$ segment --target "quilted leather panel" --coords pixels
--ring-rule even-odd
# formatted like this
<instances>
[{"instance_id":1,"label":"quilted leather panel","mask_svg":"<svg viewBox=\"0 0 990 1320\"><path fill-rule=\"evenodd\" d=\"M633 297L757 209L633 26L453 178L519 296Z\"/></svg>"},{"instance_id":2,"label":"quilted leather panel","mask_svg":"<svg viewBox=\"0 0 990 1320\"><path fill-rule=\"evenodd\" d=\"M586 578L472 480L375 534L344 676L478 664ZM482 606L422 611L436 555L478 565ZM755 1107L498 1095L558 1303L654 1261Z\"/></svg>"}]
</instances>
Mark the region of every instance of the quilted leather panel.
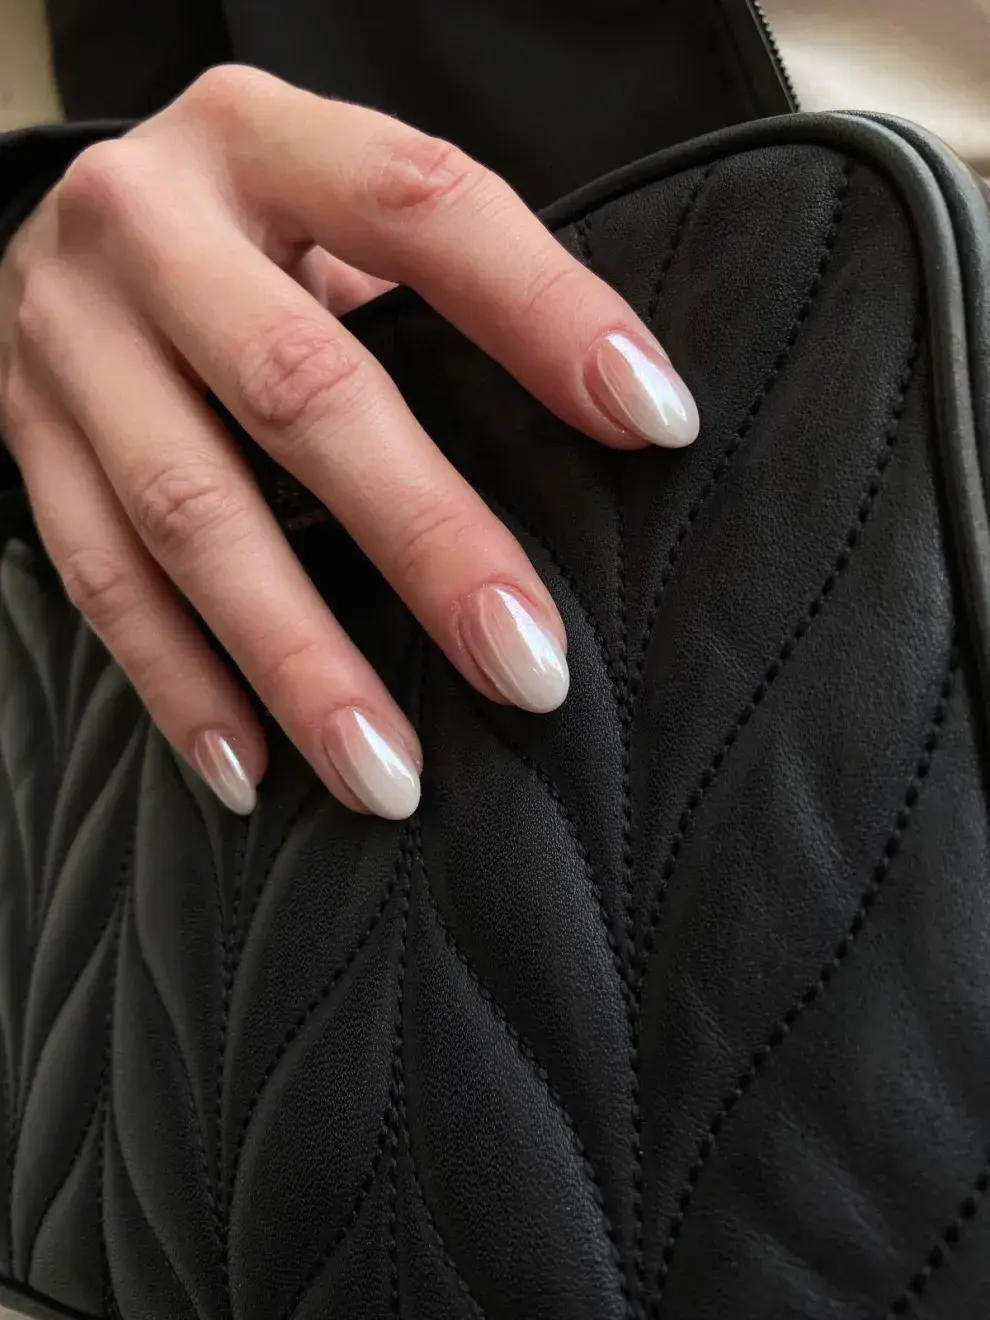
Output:
<instances>
[{"instance_id":1,"label":"quilted leather panel","mask_svg":"<svg viewBox=\"0 0 990 1320\"><path fill-rule=\"evenodd\" d=\"M890 186L870 162L792 145L749 152L626 193L560 233L561 240L620 289L667 343L699 397L703 434L691 451L614 454L570 432L418 301L392 298L354 319L431 433L521 538L553 591L568 628L573 692L560 712L539 719L477 699L370 570L290 482L267 485L305 565L421 728L427 766L421 815L403 827L339 810L272 725L272 766L251 820L229 817L158 736L114 664L70 608L37 547L9 543L0 580L0 984L5 1142L0 1191L0 1274L85 1315L298 1320L402 1315L420 1320L783 1317L975 1316L990 1284L990 1216L982 1213L990 1136L990 828L970 638L961 615L934 445L931 346L913 230Z\"/></svg>"}]
</instances>

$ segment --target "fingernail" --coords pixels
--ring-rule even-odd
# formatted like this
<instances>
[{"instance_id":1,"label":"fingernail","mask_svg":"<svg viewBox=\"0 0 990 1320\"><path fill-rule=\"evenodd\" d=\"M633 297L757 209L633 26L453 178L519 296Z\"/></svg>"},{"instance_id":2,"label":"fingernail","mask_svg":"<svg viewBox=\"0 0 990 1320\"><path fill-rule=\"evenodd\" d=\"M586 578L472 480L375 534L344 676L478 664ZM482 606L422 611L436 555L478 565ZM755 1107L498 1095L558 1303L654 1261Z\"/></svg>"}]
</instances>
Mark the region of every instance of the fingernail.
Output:
<instances>
[{"instance_id":1,"label":"fingernail","mask_svg":"<svg viewBox=\"0 0 990 1320\"><path fill-rule=\"evenodd\" d=\"M556 638L536 620L519 598L502 587L486 586L474 594L465 605L459 620L461 636L469 652L503 697L525 710L542 714L555 709L565 700L569 685L569 671L563 651Z\"/></svg>"},{"instance_id":2,"label":"fingernail","mask_svg":"<svg viewBox=\"0 0 990 1320\"><path fill-rule=\"evenodd\" d=\"M227 739L217 730L205 730L198 735L194 744L194 758L198 771L223 804L236 814L247 815L253 811L257 800L256 788Z\"/></svg>"},{"instance_id":3,"label":"fingernail","mask_svg":"<svg viewBox=\"0 0 990 1320\"><path fill-rule=\"evenodd\" d=\"M335 711L324 727L324 746L328 756L348 787L370 811L386 819L404 819L414 812L420 800L420 781L417 769L409 755L394 738L390 738L361 711L350 707Z\"/></svg>"},{"instance_id":4,"label":"fingernail","mask_svg":"<svg viewBox=\"0 0 990 1320\"><path fill-rule=\"evenodd\" d=\"M588 369L588 387L603 409L619 424L654 444L667 447L683 447L697 439L700 426L698 410L692 394L663 352L643 341L638 342L624 334L616 332L603 336L594 351Z\"/></svg>"}]
</instances>

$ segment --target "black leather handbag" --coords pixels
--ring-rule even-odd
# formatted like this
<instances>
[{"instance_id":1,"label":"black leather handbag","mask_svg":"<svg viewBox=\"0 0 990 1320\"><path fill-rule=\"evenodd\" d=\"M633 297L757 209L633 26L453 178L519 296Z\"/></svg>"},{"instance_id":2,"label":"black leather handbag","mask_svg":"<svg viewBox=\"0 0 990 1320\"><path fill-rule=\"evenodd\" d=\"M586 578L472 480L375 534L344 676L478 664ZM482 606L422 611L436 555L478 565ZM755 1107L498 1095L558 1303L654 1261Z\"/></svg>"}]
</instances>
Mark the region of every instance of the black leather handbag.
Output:
<instances>
[{"instance_id":1,"label":"black leather handbag","mask_svg":"<svg viewBox=\"0 0 990 1320\"><path fill-rule=\"evenodd\" d=\"M833 115L786 117L723 132L631 166L551 208L546 222L656 328L699 398L703 433L691 450L614 453L570 431L412 294L392 293L351 318L432 435L519 536L550 586L569 630L572 694L559 712L539 718L477 698L310 496L252 450L259 477L302 561L419 726L427 760L421 811L402 825L341 810L271 723L272 766L251 819L228 815L153 728L125 678L66 600L21 508L7 503L0 628L0 983L3 1143L0 1165L0 1300L31 1315L163 1320L861 1320L982 1320L990 1307L990 899L990 534L990 217L977 181L946 149L905 124Z\"/></svg>"}]
</instances>

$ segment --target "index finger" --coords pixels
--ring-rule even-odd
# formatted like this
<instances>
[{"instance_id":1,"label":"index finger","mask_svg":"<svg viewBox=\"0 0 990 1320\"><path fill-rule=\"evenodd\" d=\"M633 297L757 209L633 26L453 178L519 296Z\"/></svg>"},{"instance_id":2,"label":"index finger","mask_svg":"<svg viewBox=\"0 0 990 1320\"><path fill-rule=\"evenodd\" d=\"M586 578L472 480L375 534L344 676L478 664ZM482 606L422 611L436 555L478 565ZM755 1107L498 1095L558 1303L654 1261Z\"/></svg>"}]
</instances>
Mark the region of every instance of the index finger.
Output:
<instances>
[{"instance_id":1,"label":"index finger","mask_svg":"<svg viewBox=\"0 0 990 1320\"><path fill-rule=\"evenodd\" d=\"M453 146L367 108L324 99L254 71L233 68L201 81L229 126L226 159L234 191L275 242L315 241L343 260L379 278L411 286L564 420L602 441L622 447L647 441L676 448L695 440L700 424L694 399L664 351L623 298L567 252L504 180ZM251 84L251 95L241 95L244 74Z\"/></svg>"}]
</instances>

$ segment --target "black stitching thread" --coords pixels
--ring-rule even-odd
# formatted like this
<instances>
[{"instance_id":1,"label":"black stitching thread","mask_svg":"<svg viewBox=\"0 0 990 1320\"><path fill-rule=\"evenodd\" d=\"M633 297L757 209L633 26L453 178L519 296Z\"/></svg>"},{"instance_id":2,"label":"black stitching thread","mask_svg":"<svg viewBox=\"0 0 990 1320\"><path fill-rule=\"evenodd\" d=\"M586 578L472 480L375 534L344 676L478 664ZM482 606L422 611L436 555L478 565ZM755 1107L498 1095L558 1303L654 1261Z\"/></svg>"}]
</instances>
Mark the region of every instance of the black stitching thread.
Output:
<instances>
[{"instance_id":1,"label":"black stitching thread","mask_svg":"<svg viewBox=\"0 0 990 1320\"><path fill-rule=\"evenodd\" d=\"M141 941L140 932L137 931L136 943L142 969L158 1002L164 1017L169 1024L175 1055L181 1066L182 1084L180 1088L195 1135L201 1185L204 1191L212 1225L215 1243L219 1241L220 1212L203 1131L203 1127L197 1107L192 1077L181 1043L181 1039L174 1020L155 978Z\"/></svg>"},{"instance_id":2,"label":"black stitching thread","mask_svg":"<svg viewBox=\"0 0 990 1320\"><path fill-rule=\"evenodd\" d=\"M626 1023L632 1156L633 1284L625 1290L626 1311L631 1320L638 1314L638 1303L645 1290L643 1188L642 1113L639 1080L638 1042L635 1006L631 990L635 936L634 913L634 862L632 836L631 728L632 716L629 681L628 612L625 541L621 475L616 484L616 608L619 640L617 662L618 679L616 708L619 721L621 754L621 862L624 935L619 967L624 993ZM686 208L665 264L668 268L694 200ZM691 198L700 194L700 183Z\"/></svg>"},{"instance_id":3,"label":"black stitching thread","mask_svg":"<svg viewBox=\"0 0 990 1320\"><path fill-rule=\"evenodd\" d=\"M4 1140L3 1165L9 1195L4 1195L4 1224L5 1238L9 1259L10 1272L13 1273L12 1219L13 1147L13 1098L8 1075L9 1069L6 1040L2 1017L0 1017L0 1047L3 1051L0 1062L3 1072L3 1090L4 1112L3 1135Z\"/></svg>"},{"instance_id":4,"label":"black stitching thread","mask_svg":"<svg viewBox=\"0 0 990 1320\"><path fill-rule=\"evenodd\" d=\"M412 1178L414 1187L433 1236L433 1244L440 1253L441 1260L452 1275L459 1293L473 1309L479 1320L484 1320L484 1308L475 1296L450 1253L432 1210L426 1197L426 1190L420 1178L412 1150L412 1143L407 1139L405 1150L409 1164L409 1174ZM409 1124L403 1103L403 1126L408 1135Z\"/></svg>"},{"instance_id":5,"label":"black stitching thread","mask_svg":"<svg viewBox=\"0 0 990 1320\"><path fill-rule=\"evenodd\" d=\"M309 805L319 793L326 792L322 784L318 782L311 784L298 804L296 810L292 813L272 850L262 878L255 890L241 930L236 933L234 945L235 968L239 964L250 935L257 909L285 844Z\"/></svg>"},{"instance_id":6,"label":"black stitching thread","mask_svg":"<svg viewBox=\"0 0 990 1320\"><path fill-rule=\"evenodd\" d=\"M948 1262L951 1253L959 1243L965 1231L975 1218L990 1189L990 1153L971 1189L963 1199L955 1216L942 1232L940 1238L932 1247L919 1269L914 1273L904 1289L889 1304L888 1317L901 1317L909 1312L915 1299L921 1298L927 1289L935 1272Z\"/></svg>"},{"instance_id":7,"label":"black stitching thread","mask_svg":"<svg viewBox=\"0 0 990 1320\"><path fill-rule=\"evenodd\" d=\"M718 162L709 165L705 168L691 190L690 194L678 220L667 252L661 264L647 311L647 323L652 329L657 312L664 282L683 237L687 225Z\"/></svg>"},{"instance_id":8,"label":"black stitching thread","mask_svg":"<svg viewBox=\"0 0 990 1320\"><path fill-rule=\"evenodd\" d=\"M771 1031L763 1045L752 1054L748 1065L709 1122L679 1196L677 1210L671 1222L657 1275L657 1289L652 1305L654 1317L658 1315L676 1247L701 1174L715 1150L724 1125L743 1097L750 1092L776 1052L782 1047L793 1029L809 1008L821 999L852 951L879 897L892 865L899 852L930 770L946 722L959 661L958 649L953 639L948 665L923 743L923 748L895 817L894 824L876 863L870 880L850 923L829 960L823 965L817 977L793 1003Z\"/></svg>"},{"instance_id":9,"label":"black stitching thread","mask_svg":"<svg viewBox=\"0 0 990 1320\"><path fill-rule=\"evenodd\" d=\"M121 1167L131 1189L136 1205L150 1236L154 1239L163 1260L177 1288L188 1300L191 1313L199 1318L199 1311L189 1289L181 1278L158 1230L152 1222L138 1194L135 1183L130 1171L114 1121L112 1083L108 1093L108 1116L105 1132L111 1133L116 1147ZM112 1310L108 1309L107 1316L119 1316L119 1308L112 1301ZM105 1253L105 1241L101 1244Z\"/></svg>"},{"instance_id":10,"label":"black stitching thread","mask_svg":"<svg viewBox=\"0 0 990 1320\"><path fill-rule=\"evenodd\" d=\"M646 658L662 599L685 540L712 493L727 472L738 449L745 439L779 377L784 370L824 283L831 261L845 211L845 205L854 169L853 163L846 159L843 164L842 181L836 193L832 215L815 272L789 331L765 379L761 384L731 440L701 488L679 527L670 549L646 619L642 641L637 654L632 680L632 699L636 698Z\"/></svg>"},{"instance_id":11,"label":"black stitching thread","mask_svg":"<svg viewBox=\"0 0 990 1320\"><path fill-rule=\"evenodd\" d=\"M100 1129L97 1156L97 1223L102 1279L102 1292L104 1311L109 1320L115 1320L119 1313L110 1267L104 1220L104 1177L106 1134L112 1107L112 1075L113 1043L116 1007L116 993L121 957L121 933L128 896L126 889L121 900L120 916L114 937L113 968L109 1007L105 1026L103 1076L99 1117ZM134 839L128 844L127 867L132 870Z\"/></svg>"},{"instance_id":12,"label":"black stitching thread","mask_svg":"<svg viewBox=\"0 0 990 1320\"><path fill-rule=\"evenodd\" d=\"M227 1201L231 1202L244 1146L254 1113L263 1093L286 1053L310 1020L346 975L377 929L393 894L402 868L404 853L400 850L392 873L364 930L346 956L286 1032L273 1054L248 1102L246 1112L239 1129L233 1153L226 1191Z\"/></svg>"},{"instance_id":13,"label":"black stitching thread","mask_svg":"<svg viewBox=\"0 0 990 1320\"><path fill-rule=\"evenodd\" d=\"M220 1229L217 1241L221 1292L219 1312L222 1320L232 1315L229 1255L229 1219L230 1209L224 1170L224 1083L231 1002L238 961L235 951L244 877L249 821L245 819L238 824L234 864L235 881L233 890L231 919L229 925L225 920L218 870L217 875L217 900L220 928L222 981L215 1095L215 1139L217 1195L220 1213Z\"/></svg>"},{"instance_id":14,"label":"black stitching thread","mask_svg":"<svg viewBox=\"0 0 990 1320\"><path fill-rule=\"evenodd\" d=\"M564 1101L532 1047L515 1026L502 1006L478 974L448 926L432 888L420 841L414 840L415 858L422 874L429 904L448 948L464 968L478 993L503 1028L520 1058L525 1062L541 1084L567 1130L572 1145L581 1162L610 1245L610 1256L618 1274L625 1296L627 1286L616 1234L606 1207L604 1193L594 1164L576 1129L575 1123Z\"/></svg>"},{"instance_id":15,"label":"black stitching thread","mask_svg":"<svg viewBox=\"0 0 990 1320\"><path fill-rule=\"evenodd\" d=\"M111 896L108 910L95 939L79 969L68 985L54 1013L29 1075L24 1075L24 1099L20 1111L20 1120L18 1124L18 1145L20 1125L28 1107L45 1043L55 1029L79 982L87 970L94 955L101 943L114 917L120 882L119 880L117 888ZM33 980L34 968L33 963L29 971L29 982Z\"/></svg>"},{"instance_id":16,"label":"black stitching thread","mask_svg":"<svg viewBox=\"0 0 990 1320\"><path fill-rule=\"evenodd\" d=\"M592 216L589 214L576 222L574 226L575 237L580 257L584 264L590 269L593 261L591 241Z\"/></svg>"},{"instance_id":17,"label":"black stitching thread","mask_svg":"<svg viewBox=\"0 0 990 1320\"><path fill-rule=\"evenodd\" d=\"M615 939L611 920L590 854L581 834L575 816L566 803L557 785L539 763L496 725L482 704L475 701L475 711L490 733L529 770L538 781L551 801L573 844L584 869L590 890L596 903L613 964L624 988L625 978L621 951Z\"/></svg>"},{"instance_id":18,"label":"black stitching thread","mask_svg":"<svg viewBox=\"0 0 990 1320\"><path fill-rule=\"evenodd\" d=\"M178 1029L172 1021L172 1031L176 1044L176 1052L183 1066L187 1106L196 1135L201 1165L202 1183L211 1220L221 1291L219 1313L222 1320L227 1320L229 1313L228 1299L223 1292L226 1258L222 1179L219 1166L220 1156L219 1145L216 1153L215 1168L211 1166L204 1130L207 1119L205 1111L201 1118L198 1110L191 1072L183 1053ZM217 925L222 966L225 959L225 927L219 869L213 848L207 817L199 799L180 773L176 763L175 782L199 817L209 844L218 916ZM171 1017L163 996L154 979L150 965L142 950L144 964L166 1016ZM222 1134L222 1075L216 1084L219 1093L216 1120L218 1142ZM221 1022L222 1041L226 1032L226 1021ZM204 1111L207 1100L204 1094Z\"/></svg>"},{"instance_id":19,"label":"black stitching thread","mask_svg":"<svg viewBox=\"0 0 990 1320\"><path fill-rule=\"evenodd\" d=\"M916 319L909 348L885 429L883 444L877 454L868 486L834 563L819 592L809 603L802 617L783 642L746 705L724 736L721 744L690 795L678 822L661 874L661 883L653 904L643 937L636 980L640 995L665 896L683 846L692 828L700 808L737 740L767 696L817 619L851 561L883 485L883 478L896 447L900 424L920 345L921 316Z\"/></svg>"},{"instance_id":20,"label":"black stitching thread","mask_svg":"<svg viewBox=\"0 0 990 1320\"><path fill-rule=\"evenodd\" d=\"M382 1167L389 1131L387 1117L384 1113L376 1141L376 1146L367 1170L347 1214L330 1242L293 1293L282 1314L282 1320L290 1320L306 1295L316 1282L356 1224Z\"/></svg>"},{"instance_id":21,"label":"black stitching thread","mask_svg":"<svg viewBox=\"0 0 990 1320\"><path fill-rule=\"evenodd\" d=\"M404 995L408 923L411 893L413 840L419 838L418 818L411 824L409 844L405 859L402 898L400 949L397 971L395 1016L393 1026L392 1073L389 1095L389 1116L388 1123L390 1154L388 1174L388 1216L391 1311L396 1318L401 1317L400 1279L398 1245L398 1203L397 1168L401 1129L405 1147L410 1146L405 1121L404 1082Z\"/></svg>"},{"instance_id":22,"label":"black stitching thread","mask_svg":"<svg viewBox=\"0 0 990 1320\"><path fill-rule=\"evenodd\" d=\"M118 897L115 904L114 934L111 943L110 957L114 966L110 989L111 1005L104 1017L104 1045L101 1069L89 1111L85 1120L82 1133L70 1157L64 1174L47 1198L38 1220L26 1256L25 1281L30 1282L34 1254L48 1215L57 1200L75 1168L92 1129L103 1112L111 1062L113 1007L113 997L115 992L117 949L123 901ZM98 1151L98 1167L101 1158Z\"/></svg>"},{"instance_id":23,"label":"black stitching thread","mask_svg":"<svg viewBox=\"0 0 990 1320\"><path fill-rule=\"evenodd\" d=\"M122 892L127 879L126 867L129 861L129 852L125 852L122 862L122 870L111 896L107 916L101 924L98 934L84 961L73 978L52 1019L41 1046L38 1051L29 1079L25 1076L24 1100L16 1125L16 1133L10 1156L11 1179L10 1196L11 1208L13 1196L13 1174L19 1153L23 1124L32 1096L45 1045L50 1038L77 986L88 969L117 913ZM10 1248L13 1254L13 1244L11 1239ZM12 1213L12 1209L8 1209L8 1218Z\"/></svg>"},{"instance_id":24,"label":"black stitching thread","mask_svg":"<svg viewBox=\"0 0 990 1320\"><path fill-rule=\"evenodd\" d=\"M119 1314L110 1268L104 1221L104 1174L107 1127L111 1119L113 1086L112 1067L116 1005L116 989L119 978L121 957L121 934L129 893L125 879L120 902L120 916L114 938L114 946L112 954L113 970L104 1041L102 1102L99 1121L100 1129L97 1156L97 1223L102 1279L102 1291L104 1311L109 1320L114 1320ZM123 860L122 868L132 879L135 839L132 835Z\"/></svg>"}]
</instances>

